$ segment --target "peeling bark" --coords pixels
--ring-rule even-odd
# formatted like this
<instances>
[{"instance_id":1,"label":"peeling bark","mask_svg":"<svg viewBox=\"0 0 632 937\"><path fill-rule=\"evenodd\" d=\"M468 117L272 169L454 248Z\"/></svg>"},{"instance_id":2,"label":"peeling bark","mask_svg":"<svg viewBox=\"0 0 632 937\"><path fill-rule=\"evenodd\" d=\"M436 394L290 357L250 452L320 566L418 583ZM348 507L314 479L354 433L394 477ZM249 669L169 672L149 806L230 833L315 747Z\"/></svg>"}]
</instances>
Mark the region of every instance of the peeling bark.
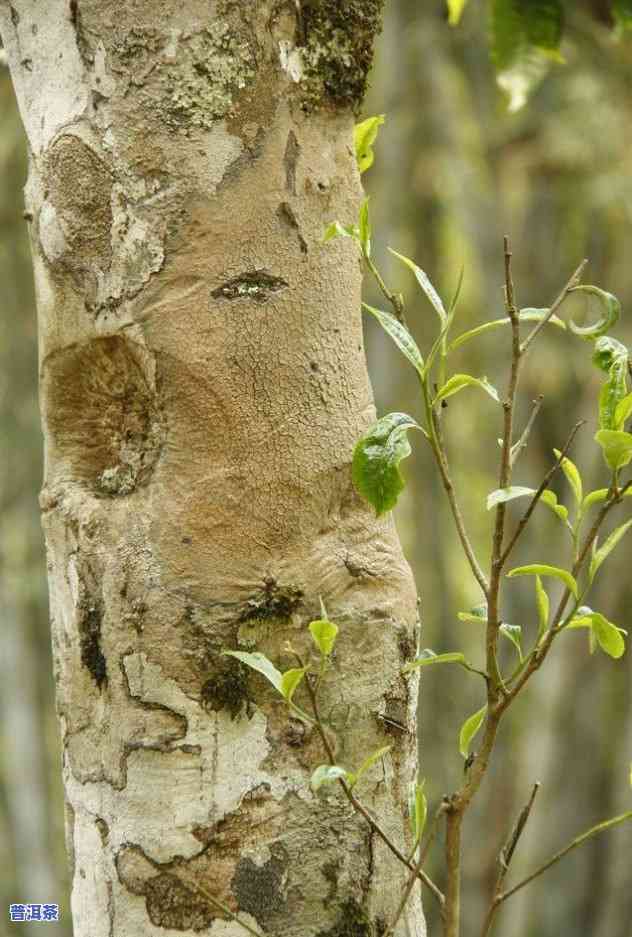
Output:
<instances>
[{"instance_id":1,"label":"peeling bark","mask_svg":"<svg viewBox=\"0 0 632 937\"><path fill-rule=\"evenodd\" d=\"M322 246L326 222L356 217L361 191L352 148L353 113L364 91L381 2L350 3L346 16L329 0L301 4L271 2L115 0L0 0L0 25L31 150L26 196L37 288L46 473L41 498L47 545L59 716L62 727L75 937L169 937L176 934L237 935L242 930L204 896L209 893L265 934L289 937L378 937L395 910L407 875L334 790L318 798L308 788L309 773L325 756L315 734L289 717L262 680L219 655L223 648L258 648L282 667L292 666L285 644L307 651L306 624L318 614L320 597L342 629L337 656L323 689L325 718L338 732L338 758L351 765L385 743L393 750L363 783L362 797L399 842L406 842L406 792L415 764L415 689L400 674L416 643L416 596L391 519L376 520L352 489L350 463L354 442L375 416L362 346L359 261L348 241ZM413 902L396 935L424 934L420 906Z\"/></svg>"}]
</instances>

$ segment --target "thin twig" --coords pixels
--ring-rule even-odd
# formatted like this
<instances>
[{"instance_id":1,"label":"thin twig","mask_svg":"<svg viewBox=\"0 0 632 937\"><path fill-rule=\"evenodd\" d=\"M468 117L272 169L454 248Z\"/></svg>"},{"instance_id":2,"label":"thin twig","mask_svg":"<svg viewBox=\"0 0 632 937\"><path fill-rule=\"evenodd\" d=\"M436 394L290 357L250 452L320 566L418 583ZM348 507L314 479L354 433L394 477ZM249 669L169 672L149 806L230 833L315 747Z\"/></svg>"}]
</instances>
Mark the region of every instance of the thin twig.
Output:
<instances>
[{"instance_id":1,"label":"thin twig","mask_svg":"<svg viewBox=\"0 0 632 937\"><path fill-rule=\"evenodd\" d=\"M240 926L253 937L262 937L261 933L252 927L244 921L226 905L212 895L198 883L184 875L179 871L177 871L177 877L188 886L198 891L206 900Z\"/></svg>"},{"instance_id":2,"label":"thin twig","mask_svg":"<svg viewBox=\"0 0 632 937\"><path fill-rule=\"evenodd\" d=\"M363 252L363 256L366 264L369 270L375 279L381 291L392 307L396 317L401 324L407 327L404 309L404 303L402 295L394 292L389 289L375 265L369 256Z\"/></svg>"},{"instance_id":3,"label":"thin twig","mask_svg":"<svg viewBox=\"0 0 632 937\"><path fill-rule=\"evenodd\" d=\"M544 492L548 487L553 477L560 467L571 446L578 431L584 425L585 421L579 421L573 428L555 463L547 473L539 487L533 496L528 507L520 520L515 532L509 543L503 551L500 557L499 561L501 570L526 526L534 510L541 498Z\"/></svg>"},{"instance_id":4,"label":"thin twig","mask_svg":"<svg viewBox=\"0 0 632 937\"><path fill-rule=\"evenodd\" d=\"M517 443L511 447L510 458L512 468L522 452L527 446L528 440L532 429L543 403L544 399L544 395L539 395L533 402L533 408L524 430Z\"/></svg>"},{"instance_id":5,"label":"thin twig","mask_svg":"<svg viewBox=\"0 0 632 937\"><path fill-rule=\"evenodd\" d=\"M588 260L584 259L576 269L567 283L555 300L544 317L537 324L521 345L521 351L522 355L526 352L540 332L549 321L565 300L574 287L576 287L580 281Z\"/></svg>"}]
</instances>

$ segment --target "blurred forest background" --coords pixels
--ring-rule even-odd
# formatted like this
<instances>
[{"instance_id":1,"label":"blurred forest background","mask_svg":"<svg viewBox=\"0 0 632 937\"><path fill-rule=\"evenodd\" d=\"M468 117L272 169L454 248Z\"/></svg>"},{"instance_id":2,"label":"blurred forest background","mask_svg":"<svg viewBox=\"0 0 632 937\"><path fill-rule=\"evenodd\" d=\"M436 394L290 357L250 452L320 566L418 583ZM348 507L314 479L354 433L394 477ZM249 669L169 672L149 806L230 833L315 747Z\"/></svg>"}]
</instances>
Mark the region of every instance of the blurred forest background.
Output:
<instances>
[{"instance_id":1,"label":"blurred forest background","mask_svg":"<svg viewBox=\"0 0 632 937\"><path fill-rule=\"evenodd\" d=\"M406 292L412 329L423 350L436 324L409 274L385 252L388 244L417 260L446 297L452 295L461 265L466 269L457 332L502 313L502 234L511 236L519 305L546 307L583 257L590 259L586 280L617 294L625 311L616 336L632 344L632 37L616 42L596 0L569 4L563 66L557 66L523 110L509 115L488 60L485 19L472 3L457 30L447 27L442 0L390 0L365 114L387 113L373 169L363 178L371 199L376 257L390 284ZM51 937L70 937L58 742L50 661L44 554L36 500L42 474L37 388L36 318L21 191L26 175L25 146L7 70L0 68L0 435L0 869L0 934L7 930L9 901L60 901L64 921L46 928ZM632 658L589 657L584 633L574 633L559 642L548 664L516 706L502 736L493 771L468 822L464 901L469 914L482 915L498 849L536 779L543 782L537 805L515 860L514 876L529 870L591 824L630 807L629 766L632 750ZM630 937L632 930L631 830L624 828L590 842L509 902L497 925L502 937ZM479 603L479 594L463 560L433 465L420 437L404 469L410 483L397 511L397 523L422 596L423 645L437 651L463 649L476 660L481 645L476 626L458 622L457 612ZM590 489L608 482L594 441L599 376L590 363L590 345L549 328L525 367L521 416L526 420L533 397L545 395L544 407L514 482L536 487L577 418L588 420L572 451ZM489 541L490 517L484 510L486 494L494 488L500 416L484 396L473 392L458 397L447 410L446 433L464 510L480 553ZM425 675L421 706L422 770L432 802L457 785L462 767L456 739L463 719L481 705L480 687L455 667ZM367 322L369 363L378 409L419 412L415 380L385 339ZM621 626L632 628L632 581L625 541L599 579L593 604ZM509 333L498 332L466 346L454 364L497 382L509 359ZM514 560L560 563L566 546L556 518L544 510L539 516L540 548L526 535ZM528 627L534 620L532 588L515 585L505 619ZM433 904L427 903L430 933L437 932ZM33 937L38 925L20 924L22 935ZM569 503L563 477L553 487ZM367 283L367 301L381 304Z\"/></svg>"}]
</instances>

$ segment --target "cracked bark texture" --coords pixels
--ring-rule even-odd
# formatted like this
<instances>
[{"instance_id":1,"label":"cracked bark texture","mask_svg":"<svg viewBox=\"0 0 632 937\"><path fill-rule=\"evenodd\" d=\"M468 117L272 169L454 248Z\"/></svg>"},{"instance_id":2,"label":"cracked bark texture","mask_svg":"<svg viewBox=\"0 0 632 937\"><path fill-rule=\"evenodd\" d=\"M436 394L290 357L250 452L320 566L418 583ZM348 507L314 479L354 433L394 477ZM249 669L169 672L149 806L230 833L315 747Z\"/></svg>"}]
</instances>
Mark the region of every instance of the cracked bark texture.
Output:
<instances>
[{"instance_id":1,"label":"cracked bark texture","mask_svg":"<svg viewBox=\"0 0 632 937\"><path fill-rule=\"evenodd\" d=\"M392 751L361 783L361 796L402 846L406 841L406 793L414 768L416 687L399 673L416 648L416 593L390 517L378 521L352 490L350 464L354 442L375 416L362 345L359 258L351 243L321 244L326 222L356 218L361 192L352 146L354 114L361 102L382 4L376 0L310 3L149 0L0 0L0 26L28 139L31 166L25 192L37 288L46 469L41 498L47 550L76 937L171 937L203 933L231 937L244 932L204 896L210 893L264 934L291 937L379 937L395 910L407 875L333 788L317 798L309 789L309 773L325 756L314 732L292 720L264 681L219 654L225 648L259 649L283 669L294 664L285 642L307 654L306 627L323 601L342 629L334 665L323 686L323 714L338 734L337 760L352 767L375 748L391 743ZM416 898L396 935L423 935L423 918Z\"/></svg>"}]
</instances>

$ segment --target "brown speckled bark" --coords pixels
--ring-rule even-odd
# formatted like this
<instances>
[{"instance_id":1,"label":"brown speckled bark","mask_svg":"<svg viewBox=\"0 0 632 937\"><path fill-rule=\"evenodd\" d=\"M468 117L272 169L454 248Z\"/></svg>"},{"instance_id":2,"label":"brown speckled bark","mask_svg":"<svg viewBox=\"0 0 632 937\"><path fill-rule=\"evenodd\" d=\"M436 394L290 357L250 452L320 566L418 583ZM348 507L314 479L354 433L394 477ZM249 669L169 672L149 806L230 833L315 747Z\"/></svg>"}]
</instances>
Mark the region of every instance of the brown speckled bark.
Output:
<instances>
[{"instance_id":1,"label":"brown speckled bark","mask_svg":"<svg viewBox=\"0 0 632 937\"><path fill-rule=\"evenodd\" d=\"M326 222L356 217L361 190L352 150L353 107L359 104L381 5L377 0L338 2L287 3L154 0L0 0L0 25L29 142L30 172L26 190L38 295L46 475L41 497L49 559L52 620L63 743L75 937L165 937L202 933L230 937L244 932L203 896L210 893L266 935L289 937L377 937L395 910L406 875L334 789L317 798L308 787L309 772L325 758L314 733L293 720L262 680L220 655L222 648L260 649L282 668L293 665L284 644L307 652L306 627L322 600L342 630L334 666L324 686L324 716L339 731L339 761L352 766L374 748L392 743L392 752L361 783L360 794L404 848L406 789L413 773L415 688L400 677L401 663L415 651L416 594L390 518L377 521L351 488L350 461L354 441L375 416L362 348L359 259L351 243L321 244ZM413 901L397 937L424 933L420 907Z\"/></svg>"}]
</instances>

